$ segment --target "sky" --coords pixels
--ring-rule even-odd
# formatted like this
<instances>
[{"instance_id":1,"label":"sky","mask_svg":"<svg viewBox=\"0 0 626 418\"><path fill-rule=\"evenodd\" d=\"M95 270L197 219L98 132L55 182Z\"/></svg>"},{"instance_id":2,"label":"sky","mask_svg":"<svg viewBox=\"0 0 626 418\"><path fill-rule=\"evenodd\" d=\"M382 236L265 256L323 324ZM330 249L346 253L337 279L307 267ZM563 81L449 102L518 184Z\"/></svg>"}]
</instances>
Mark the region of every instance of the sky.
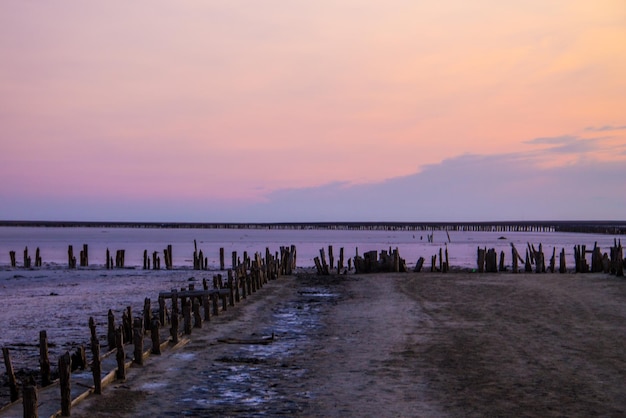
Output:
<instances>
[{"instance_id":1,"label":"sky","mask_svg":"<svg viewBox=\"0 0 626 418\"><path fill-rule=\"evenodd\" d=\"M174 222L437 221L626 219L626 3L622 0L532 0L504 2L497 0L357 0L330 1L144 0L107 2L2 0L0 10L0 220L170 221Z\"/></svg>"}]
</instances>

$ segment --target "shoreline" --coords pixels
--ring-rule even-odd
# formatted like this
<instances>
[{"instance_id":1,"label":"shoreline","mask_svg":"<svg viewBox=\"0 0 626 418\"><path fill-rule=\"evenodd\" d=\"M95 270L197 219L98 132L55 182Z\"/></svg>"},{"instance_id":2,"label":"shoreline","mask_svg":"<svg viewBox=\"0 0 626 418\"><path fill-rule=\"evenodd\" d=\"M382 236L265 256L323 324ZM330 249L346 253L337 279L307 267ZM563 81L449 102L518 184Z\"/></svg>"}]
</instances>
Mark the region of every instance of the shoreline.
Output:
<instances>
[{"instance_id":1,"label":"shoreline","mask_svg":"<svg viewBox=\"0 0 626 418\"><path fill-rule=\"evenodd\" d=\"M172 414L248 416L252 414L310 416L376 415L383 416L558 416L621 415L626 413L626 400L622 385L626 372L626 359L622 345L626 337L626 280L605 274L432 273L428 272L332 276L299 275L282 277L261 288L259 296L227 312L190 337L192 342L182 349L148 361L145 366L132 369L126 382L115 382L100 396L93 395L73 409L72 416L143 416ZM275 341L267 345L222 343L219 339L244 339L265 337L274 333Z\"/></svg>"}]
</instances>

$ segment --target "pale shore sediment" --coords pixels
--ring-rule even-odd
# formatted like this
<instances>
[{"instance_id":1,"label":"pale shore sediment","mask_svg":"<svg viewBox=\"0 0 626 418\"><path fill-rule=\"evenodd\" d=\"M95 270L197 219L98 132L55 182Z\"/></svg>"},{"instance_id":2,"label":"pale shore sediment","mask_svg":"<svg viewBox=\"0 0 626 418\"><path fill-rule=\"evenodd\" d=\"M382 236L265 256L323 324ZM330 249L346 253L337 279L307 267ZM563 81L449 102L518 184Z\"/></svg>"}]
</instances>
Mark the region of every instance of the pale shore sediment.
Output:
<instances>
[{"instance_id":1,"label":"pale shore sediment","mask_svg":"<svg viewBox=\"0 0 626 418\"><path fill-rule=\"evenodd\" d=\"M605 275L485 274L460 273L448 274L423 273L330 277L284 277L264 287L258 295L215 319L193 335L188 346L148 360L143 367L131 369L127 381L112 383L102 396L91 396L74 409L71 416L98 417L123 416L248 416L252 415L343 416L621 416L626 415L626 355L622 347L626 337L626 280ZM261 338L274 332L275 341L267 345L222 343L219 338Z\"/></svg>"}]
</instances>

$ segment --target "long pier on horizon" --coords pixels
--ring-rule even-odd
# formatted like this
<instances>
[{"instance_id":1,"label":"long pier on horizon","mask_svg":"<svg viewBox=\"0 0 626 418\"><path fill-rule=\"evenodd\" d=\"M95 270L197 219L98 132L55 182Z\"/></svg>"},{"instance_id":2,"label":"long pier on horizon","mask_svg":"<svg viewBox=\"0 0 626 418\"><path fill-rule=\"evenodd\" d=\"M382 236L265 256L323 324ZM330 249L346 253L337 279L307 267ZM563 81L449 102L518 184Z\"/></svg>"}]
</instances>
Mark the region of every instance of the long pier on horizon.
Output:
<instances>
[{"instance_id":1,"label":"long pier on horizon","mask_svg":"<svg viewBox=\"0 0 626 418\"><path fill-rule=\"evenodd\" d=\"M33 221L29 220L4 221L0 220L0 227L83 227L106 228L161 228L184 229L240 229L301 230L362 230L427 231L439 230L456 231L518 232L566 232L595 233L619 235L626 234L626 221L502 221L419 222L381 221L361 222L357 221L353 222L217 222L130 222L108 221Z\"/></svg>"}]
</instances>

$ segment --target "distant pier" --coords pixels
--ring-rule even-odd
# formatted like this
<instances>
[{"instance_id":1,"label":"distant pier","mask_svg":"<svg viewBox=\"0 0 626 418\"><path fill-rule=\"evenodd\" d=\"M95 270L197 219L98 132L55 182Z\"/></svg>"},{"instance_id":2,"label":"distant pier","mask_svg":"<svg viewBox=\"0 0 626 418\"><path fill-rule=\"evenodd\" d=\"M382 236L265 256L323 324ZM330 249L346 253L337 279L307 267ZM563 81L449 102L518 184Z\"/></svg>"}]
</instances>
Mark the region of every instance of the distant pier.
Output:
<instances>
[{"instance_id":1,"label":"distant pier","mask_svg":"<svg viewBox=\"0 0 626 418\"><path fill-rule=\"evenodd\" d=\"M493 221L471 222L323 222L231 223L138 222L104 222L82 221L0 221L0 227L81 227L104 228L161 228L184 229L246 229L297 230L377 230L400 231L431 231L436 230L459 231L513 232L570 232L618 235L626 234L626 221Z\"/></svg>"}]
</instances>

